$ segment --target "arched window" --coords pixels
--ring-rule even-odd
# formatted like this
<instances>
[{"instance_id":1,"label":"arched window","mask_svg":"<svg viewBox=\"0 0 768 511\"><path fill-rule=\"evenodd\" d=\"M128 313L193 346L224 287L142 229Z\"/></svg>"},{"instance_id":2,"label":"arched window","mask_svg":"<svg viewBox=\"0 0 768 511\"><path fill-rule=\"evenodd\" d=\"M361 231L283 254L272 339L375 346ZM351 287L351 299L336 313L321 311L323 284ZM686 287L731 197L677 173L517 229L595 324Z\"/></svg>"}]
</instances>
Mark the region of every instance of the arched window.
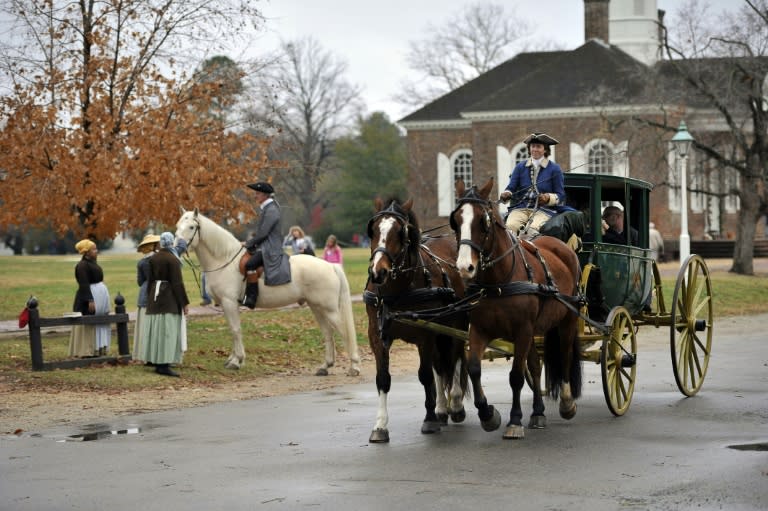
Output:
<instances>
[{"instance_id":1,"label":"arched window","mask_svg":"<svg viewBox=\"0 0 768 511\"><path fill-rule=\"evenodd\" d=\"M452 182L456 182L459 178L463 180L467 188L471 187L473 183L472 154L471 150L460 150L455 153L451 159L451 166L453 174Z\"/></svg>"},{"instance_id":2,"label":"arched window","mask_svg":"<svg viewBox=\"0 0 768 511\"><path fill-rule=\"evenodd\" d=\"M613 148L611 144L603 140L598 140L589 145L587 153L587 169L589 174L613 174L614 167L613 162Z\"/></svg>"},{"instance_id":3,"label":"arched window","mask_svg":"<svg viewBox=\"0 0 768 511\"><path fill-rule=\"evenodd\" d=\"M526 145L520 145L514 155L514 165L526 160L530 157L528 149Z\"/></svg>"}]
</instances>

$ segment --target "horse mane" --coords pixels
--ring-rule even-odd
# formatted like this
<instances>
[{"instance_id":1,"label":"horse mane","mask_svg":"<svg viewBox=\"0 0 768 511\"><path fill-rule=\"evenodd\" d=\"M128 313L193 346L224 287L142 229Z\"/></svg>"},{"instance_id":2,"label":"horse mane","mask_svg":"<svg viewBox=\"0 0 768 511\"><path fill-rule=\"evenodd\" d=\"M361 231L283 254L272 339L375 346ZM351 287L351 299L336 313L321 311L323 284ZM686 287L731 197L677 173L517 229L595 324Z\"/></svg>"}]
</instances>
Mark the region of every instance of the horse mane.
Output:
<instances>
[{"instance_id":1,"label":"horse mane","mask_svg":"<svg viewBox=\"0 0 768 511\"><path fill-rule=\"evenodd\" d=\"M234 235L229 231L201 213L197 212L197 220L200 227L200 231L201 241L205 239L205 244L212 256L224 258L231 256L233 245L240 246L240 243Z\"/></svg>"}]
</instances>

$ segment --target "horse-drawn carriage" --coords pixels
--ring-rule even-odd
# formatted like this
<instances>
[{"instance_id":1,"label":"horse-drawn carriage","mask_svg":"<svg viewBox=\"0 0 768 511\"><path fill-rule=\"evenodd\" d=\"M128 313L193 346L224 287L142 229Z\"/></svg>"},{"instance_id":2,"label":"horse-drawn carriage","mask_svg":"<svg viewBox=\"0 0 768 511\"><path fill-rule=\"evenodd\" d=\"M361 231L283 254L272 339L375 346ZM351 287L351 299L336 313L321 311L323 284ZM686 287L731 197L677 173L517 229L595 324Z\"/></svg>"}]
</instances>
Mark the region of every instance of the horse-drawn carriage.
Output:
<instances>
[{"instance_id":1,"label":"horse-drawn carriage","mask_svg":"<svg viewBox=\"0 0 768 511\"><path fill-rule=\"evenodd\" d=\"M612 414L623 415L630 406L636 379L638 327L644 325L669 328L672 365L677 386L685 396L692 396L701 388L710 357L713 320L712 289L707 264L696 254L682 262L672 296L671 309L666 308L658 266L648 250L649 194L653 185L639 180L605 175L569 174L564 177L569 204L584 213L585 227L582 249L576 254L563 242L544 235L529 241L511 235L505 228L497 203L488 199L494 182L466 190L462 182L457 183L457 206L449 219L456 238L449 240L455 251L437 256L406 233L413 220L410 201L405 208L395 203L381 208L368 225L372 252L370 272L378 281L369 280L365 295L369 318L369 337L377 362L377 384L382 405L371 442L388 441L386 426L386 394L389 390L387 345L404 330L423 352L419 332L428 333L430 353L442 342L466 344L467 360L451 359L457 372L453 382L462 382L458 371L466 365L481 423L488 432L500 427L500 414L487 402L480 383L480 359L503 357L514 360L509 379L514 398L504 438L522 438L520 392L525 377L534 394L530 428L546 426L540 378L542 360L546 366L547 393L560 399L560 415L568 419L574 416L581 386L580 360L600 363L605 400ZM638 246L604 243L600 227L602 207L618 203L622 205L627 225L638 231ZM429 408L434 405L434 387L428 386L422 366L419 379L425 385L427 413L422 431L426 433L440 429L427 427L435 419ZM459 290L435 281L442 272L443 277L459 275L468 286ZM437 413L443 423L453 413ZM456 394L456 384L443 390ZM437 387L438 407L441 400L441 389Z\"/></svg>"}]
</instances>

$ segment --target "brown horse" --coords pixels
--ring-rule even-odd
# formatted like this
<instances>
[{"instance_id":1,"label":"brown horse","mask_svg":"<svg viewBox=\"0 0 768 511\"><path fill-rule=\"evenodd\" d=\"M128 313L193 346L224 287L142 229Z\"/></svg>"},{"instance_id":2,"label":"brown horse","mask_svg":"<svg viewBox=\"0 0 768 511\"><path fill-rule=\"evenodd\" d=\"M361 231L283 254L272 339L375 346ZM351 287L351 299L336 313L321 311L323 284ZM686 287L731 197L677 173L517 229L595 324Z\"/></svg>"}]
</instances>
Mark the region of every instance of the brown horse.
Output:
<instances>
[{"instance_id":1,"label":"brown horse","mask_svg":"<svg viewBox=\"0 0 768 511\"><path fill-rule=\"evenodd\" d=\"M547 236L537 237L534 243L518 238L507 230L496 206L488 199L493 183L491 179L479 191L476 186L466 191L463 180L456 183L457 208L451 214L450 223L456 234L458 245L457 267L463 278L471 282L466 293L483 292L481 300L470 312L468 371L473 386L474 400L483 427L487 432L498 429L501 419L498 411L488 403L481 385L481 360L488 343L495 338L503 338L514 343L514 357L509 379L513 395L512 407L504 438L524 438L520 395L525 379L526 360L531 367L534 396L530 427L544 427L546 423L539 379L540 369L533 335L544 335L544 356L547 373L547 390L552 398L560 397L560 415L568 420L576 414L575 399L580 396L582 383L577 330L577 315L572 307L578 302L579 261L574 251L558 239Z\"/></svg>"},{"instance_id":2,"label":"brown horse","mask_svg":"<svg viewBox=\"0 0 768 511\"><path fill-rule=\"evenodd\" d=\"M413 200L401 204L393 200L385 210L383 201L376 199L376 212L368 224L368 235L371 240L371 256L369 266L369 276L364 295L369 322L368 333L370 346L376 358L376 383L379 399L379 405L376 422L369 441L379 443L389 441L387 399L391 386L391 376L389 370L389 350L395 338L417 345L420 359L418 377L424 388L426 414L420 431L425 434L438 433L449 417L455 422L462 422L466 416L463 403L468 381L467 377L464 342L423 327L404 324L398 321L399 316L412 316L413 312L437 310L436 316L429 320L466 332L468 321L466 312L456 312L445 309L464 295L464 286L455 266L457 252L455 242L450 238L431 237L424 240L412 209Z\"/></svg>"}]
</instances>

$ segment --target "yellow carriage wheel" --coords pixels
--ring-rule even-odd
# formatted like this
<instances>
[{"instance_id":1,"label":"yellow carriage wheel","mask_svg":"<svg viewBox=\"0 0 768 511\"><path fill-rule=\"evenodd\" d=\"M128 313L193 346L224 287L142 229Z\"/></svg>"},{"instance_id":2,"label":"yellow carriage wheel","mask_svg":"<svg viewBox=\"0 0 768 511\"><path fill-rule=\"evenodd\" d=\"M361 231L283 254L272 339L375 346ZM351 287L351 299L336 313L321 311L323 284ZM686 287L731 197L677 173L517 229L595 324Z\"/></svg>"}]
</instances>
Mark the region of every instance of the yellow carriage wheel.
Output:
<instances>
[{"instance_id":1,"label":"yellow carriage wheel","mask_svg":"<svg viewBox=\"0 0 768 511\"><path fill-rule=\"evenodd\" d=\"M637 356L637 344L635 327L630 314L626 308L619 306L612 309L606 321L606 325L611 329L603 340L600 359L604 394L608 408L616 416L621 416L628 410L634 391L636 378Z\"/></svg>"},{"instance_id":2,"label":"yellow carriage wheel","mask_svg":"<svg viewBox=\"0 0 768 511\"><path fill-rule=\"evenodd\" d=\"M708 267L701 256L694 254L687 258L679 271L674 291L671 309L670 345L673 370L678 389L686 396L694 396L701 387L706 374L711 353L713 317L712 287Z\"/></svg>"}]
</instances>

